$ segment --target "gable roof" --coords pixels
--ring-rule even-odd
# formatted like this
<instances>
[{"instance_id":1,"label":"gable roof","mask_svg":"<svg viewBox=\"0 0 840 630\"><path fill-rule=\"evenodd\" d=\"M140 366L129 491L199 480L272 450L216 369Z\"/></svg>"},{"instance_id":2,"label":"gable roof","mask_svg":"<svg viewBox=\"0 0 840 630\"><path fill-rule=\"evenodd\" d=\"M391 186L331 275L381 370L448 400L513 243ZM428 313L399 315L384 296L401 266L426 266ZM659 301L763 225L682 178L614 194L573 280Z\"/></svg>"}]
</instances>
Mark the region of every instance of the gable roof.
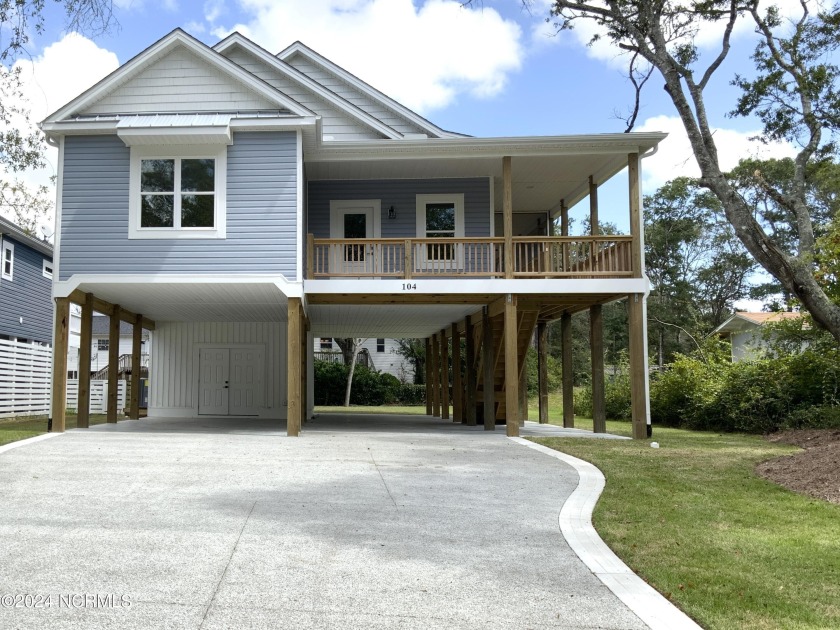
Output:
<instances>
[{"instance_id":1,"label":"gable roof","mask_svg":"<svg viewBox=\"0 0 840 630\"><path fill-rule=\"evenodd\" d=\"M431 137L448 138L466 137L466 135L443 130L418 114L368 84L354 75L300 42L296 41L276 55L284 62L294 55L299 54L345 81L358 90L392 111L426 131Z\"/></svg>"},{"instance_id":2,"label":"gable roof","mask_svg":"<svg viewBox=\"0 0 840 630\"><path fill-rule=\"evenodd\" d=\"M711 334L726 334L740 332L761 327L767 323L788 320L794 320L802 318L804 314L797 312L737 312L714 330Z\"/></svg>"},{"instance_id":3,"label":"gable roof","mask_svg":"<svg viewBox=\"0 0 840 630\"><path fill-rule=\"evenodd\" d=\"M0 236L9 235L15 240L24 244L52 259L53 253L53 247L49 242L41 240L28 234L21 228L12 222L0 216Z\"/></svg>"},{"instance_id":4,"label":"gable roof","mask_svg":"<svg viewBox=\"0 0 840 630\"><path fill-rule=\"evenodd\" d=\"M180 47L184 48L228 77L234 79L248 89L278 106L298 116L311 116L316 115L302 105L205 45L182 30L177 28L122 65L116 70L80 95L47 117L42 124L60 121L83 111L163 57Z\"/></svg>"},{"instance_id":5,"label":"gable roof","mask_svg":"<svg viewBox=\"0 0 840 630\"><path fill-rule=\"evenodd\" d=\"M284 76L308 89L341 111L387 137L392 139L401 138L401 134L381 121L314 80L296 68L275 56L238 32L235 32L213 46L213 50L222 54L234 47L238 46Z\"/></svg>"}]
</instances>

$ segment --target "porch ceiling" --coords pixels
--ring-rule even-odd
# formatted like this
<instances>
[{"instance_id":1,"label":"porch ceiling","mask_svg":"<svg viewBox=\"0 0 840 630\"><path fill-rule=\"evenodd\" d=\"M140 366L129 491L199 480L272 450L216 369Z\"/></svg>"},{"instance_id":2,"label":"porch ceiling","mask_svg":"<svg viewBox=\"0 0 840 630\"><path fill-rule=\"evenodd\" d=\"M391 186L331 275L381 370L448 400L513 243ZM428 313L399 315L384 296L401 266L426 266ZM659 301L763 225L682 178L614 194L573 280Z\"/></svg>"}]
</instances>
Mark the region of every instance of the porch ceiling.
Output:
<instances>
[{"instance_id":1,"label":"porch ceiling","mask_svg":"<svg viewBox=\"0 0 840 630\"><path fill-rule=\"evenodd\" d=\"M126 283L95 283L80 283L79 290L92 293L100 298L156 321L231 321L276 322L285 321L287 316L287 298L274 283Z\"/></svg>"},{"instance_id":2,"label":"porch ceiling","mask_svg":"<svg viewBox=\"0 0 840 630\"><path fill-rule=\"evenodd\" d=\"M425 338L435 333L481 308L479 304L411 304L389 305L336 305L310 304L307 310L310 319L312 334L317 337L330 337Z\"/></svg>"}]
</instances>

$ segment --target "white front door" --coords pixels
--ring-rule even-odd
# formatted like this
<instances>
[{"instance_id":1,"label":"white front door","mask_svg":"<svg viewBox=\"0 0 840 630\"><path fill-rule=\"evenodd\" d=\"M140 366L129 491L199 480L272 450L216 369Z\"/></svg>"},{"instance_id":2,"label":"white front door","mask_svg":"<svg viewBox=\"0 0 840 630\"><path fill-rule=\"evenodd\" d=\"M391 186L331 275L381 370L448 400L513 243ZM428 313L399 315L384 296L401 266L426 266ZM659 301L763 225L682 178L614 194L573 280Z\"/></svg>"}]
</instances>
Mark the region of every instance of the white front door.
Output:
<instances>
[{"instance_id":1,"label":"white front door","mask_svg":"<svg viewBox=\"0 0 840 630\"><path fill-rule=\"evenodd\" d=\"M344 273L372 273L374 268L373 246L366 242L379 236L379 224L381 206L379 200L341 200L331 202L331 225L330 238L335 239L341 239L349 241L342 248L340 264ZM354 243L355 238L360 242Z\"/></svg>"},{"instance_id":2,"label":"white front door","mask_svg":"<svg viewBox=\"0 0 840 630\"><path fill-rule=\"evenodd\" d=\"M229 390L230 351L225 348L201 348L200 353L200 371L199 404L198 414L203 415L229 415Z\"/></svg>"},{"instance_id":3,"label":"white front door","mask_svg":"<svg viewBox=\"0 0 840 630\"><path fill-rule=\"evenodd\" d=\"M263 351L258 349L243 349L231 348L230 353L230 380L229 415L256 415L259 407L263 406L263 372L262 367L264 363Z\"/></svg>"},{"instance_id":4,"label":"white front door","mask_svg":"<svg viewBox=\"0 0 840 630\"><path fill-rule=\"evenodd\" d=\"M233 346L226 348L200 348L199 353L199 415L231 416L259 415L259 410L264 406L264 350L250 346L238 347Z\"/></svg>"}]
</instances>

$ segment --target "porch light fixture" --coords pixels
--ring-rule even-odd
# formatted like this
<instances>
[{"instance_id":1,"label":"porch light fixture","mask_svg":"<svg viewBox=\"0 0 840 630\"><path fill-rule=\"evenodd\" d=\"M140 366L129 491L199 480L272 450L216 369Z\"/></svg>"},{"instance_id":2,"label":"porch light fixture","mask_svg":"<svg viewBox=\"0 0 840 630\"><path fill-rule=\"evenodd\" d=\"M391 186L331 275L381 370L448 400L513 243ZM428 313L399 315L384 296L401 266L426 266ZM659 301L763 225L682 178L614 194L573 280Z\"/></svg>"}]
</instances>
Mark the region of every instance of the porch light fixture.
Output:
<instances>
[{"instance_id":1,"label":"porch light fixture","mask_svg":"<svg viewBox=\"0 0 840 630\"><path fill-rule=\"evenodd\" d=\"M395 209L393 205L392 204L389 208L388 213L388 219L395 219L396 217L396 213Z\"/></svg>"}]
</instances>

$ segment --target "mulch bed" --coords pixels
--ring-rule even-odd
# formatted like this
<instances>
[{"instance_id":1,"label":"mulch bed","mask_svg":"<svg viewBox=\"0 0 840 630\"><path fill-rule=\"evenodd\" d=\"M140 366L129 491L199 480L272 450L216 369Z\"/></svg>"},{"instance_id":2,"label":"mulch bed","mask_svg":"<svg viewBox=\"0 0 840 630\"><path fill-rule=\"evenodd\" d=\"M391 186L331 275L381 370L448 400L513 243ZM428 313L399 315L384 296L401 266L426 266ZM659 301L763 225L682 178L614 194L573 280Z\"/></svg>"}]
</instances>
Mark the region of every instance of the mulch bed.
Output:
<instances>
[{"instance_id":1,"label":"mulch bed","mask_svg":"<svg viewBox=\"0 0 840 630\"><path fill-rule=\"evenodd\" d=\"M766 436L769 441L800 446L805 451L789 456L785 456L764 462L758 465L756 470L759 475L794 491L819 499L840 505L840 429L810 429L808 430L791 430L779 432Z\"/></svg>"}]
</instances>

